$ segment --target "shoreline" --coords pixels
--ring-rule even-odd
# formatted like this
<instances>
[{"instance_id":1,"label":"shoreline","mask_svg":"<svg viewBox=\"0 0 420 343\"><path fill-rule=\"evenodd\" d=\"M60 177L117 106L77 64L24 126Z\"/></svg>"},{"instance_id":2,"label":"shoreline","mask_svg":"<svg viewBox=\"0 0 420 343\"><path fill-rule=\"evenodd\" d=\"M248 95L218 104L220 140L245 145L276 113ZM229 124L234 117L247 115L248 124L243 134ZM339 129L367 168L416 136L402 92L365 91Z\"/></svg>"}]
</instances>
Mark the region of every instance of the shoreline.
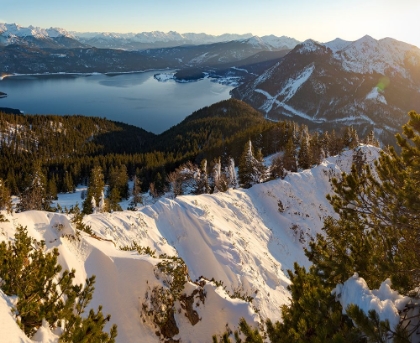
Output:
<instances>
[{"instance_id":1,"label":"shoreline","mask_svg":"<svg viewBox=\"0 0 420 343\"><path fill-rule=\"evenodd\" d=\"M175 70L170 68L166 68L164 69L150 69L134 71L128 71L124 72L118 71L113 71L104 73L98 72L89 72L85 73L77 72L58 72L52 73L48 72L42 73L36 73L24 74L16 73L0 76L0 81L4 80L6 78L18 77L27 76L58 76L63 75L78 76L82 76L105 75L111 75L132 74L143 73L155 71L157 72L162 71Z\"/></svg>"},{"instance_id":2,"label":"shoreline","mask_svg":"<svg viewBox=\"0 0 420 343\"><path fill-rule=\"evenodd\" d=\"M104 73L98 72L79 73L77 72L60 72L52 73L48 72L44 73L38 73L22 74L18 73L8 74L0 76L0 81L1 81L7 78L14 78L30 76L35 77L58 76L93 76L97 75L114 76L128 74L138 74L150 72L157 72L153 77L156 81L161 82L165 82L172 80L178 83L188 83L197 82L206 79L211 79L211 81L224 85L236 87L240 84L240 78L236 77L222 77L212 76L208 73L204 71L204 76L200 78L187 80L185 79L180 79L175 76L176 72L180 69L163 68L165 69L150 69L134 71L125 71L127 72L113 71ZM0 94L0 98L7 97L7 93L5 96L1 96L1 91ZM171 77L167 76L172 73Z\"/></svg>"}]
</instances>

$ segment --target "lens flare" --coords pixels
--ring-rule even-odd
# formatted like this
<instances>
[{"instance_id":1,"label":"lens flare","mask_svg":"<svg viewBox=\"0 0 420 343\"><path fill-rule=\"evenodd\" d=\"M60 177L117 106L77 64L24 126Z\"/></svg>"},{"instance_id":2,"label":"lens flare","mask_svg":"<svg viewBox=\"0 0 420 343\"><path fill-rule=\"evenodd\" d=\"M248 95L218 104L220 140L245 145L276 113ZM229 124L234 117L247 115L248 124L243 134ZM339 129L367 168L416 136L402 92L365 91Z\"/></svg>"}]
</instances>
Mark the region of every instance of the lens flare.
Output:
<instances>
[{"instance_id":1,"label":"lens flare","mask_svg":"<svg viewBox=\"0 0 420 343\"><path fill-rule=\"evenodd\" d=\"M390 83L390 79L388 77L384 76L379 81L376 87L377 87L378 91L380 91L382 92L388 87Z\"/></svg>"}]
</instances>

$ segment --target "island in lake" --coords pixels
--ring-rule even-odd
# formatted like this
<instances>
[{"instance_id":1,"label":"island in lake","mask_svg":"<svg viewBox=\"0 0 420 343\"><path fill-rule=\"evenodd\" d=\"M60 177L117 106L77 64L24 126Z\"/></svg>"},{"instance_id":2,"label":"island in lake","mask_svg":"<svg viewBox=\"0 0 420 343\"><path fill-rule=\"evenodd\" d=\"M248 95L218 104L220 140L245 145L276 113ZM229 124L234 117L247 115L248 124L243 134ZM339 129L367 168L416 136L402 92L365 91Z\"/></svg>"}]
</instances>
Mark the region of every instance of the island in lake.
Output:
<instances>
[{"instance_id":1,"label":"island in lake","mask_svg":"<svg viewBox=\"0 0 420 343\"><path fill-rule=\"evenodd\" d=\"M7 97L7 94L3 92L0 92L0 98Z\"/></svg>"}]
</instances>

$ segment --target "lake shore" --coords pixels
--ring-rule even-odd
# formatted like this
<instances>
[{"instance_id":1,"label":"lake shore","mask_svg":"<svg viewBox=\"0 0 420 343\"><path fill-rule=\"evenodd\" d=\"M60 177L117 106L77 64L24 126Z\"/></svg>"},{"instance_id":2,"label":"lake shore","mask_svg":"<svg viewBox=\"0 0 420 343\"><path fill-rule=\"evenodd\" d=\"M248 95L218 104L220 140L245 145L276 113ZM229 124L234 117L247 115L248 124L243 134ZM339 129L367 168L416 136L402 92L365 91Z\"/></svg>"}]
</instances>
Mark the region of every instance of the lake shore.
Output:
<instances>
[{"instance_id":1,"label":"lake shore","mask_svg":"<svg viewBox=\"0 0 420 343\"><path fill-rule=\"evenodd\" d=\"M78 73L59 72L53 73L45 72L47 73L36 73L24 74L16 73L4 75L0 76L0 81L4 80L5 78L20 77L32 76L36 77L43 76L84 76L105 75L112 76L128 74L134 74L150 72L154 72L174 70L170 68L165 68L163 69L150 69L134 71L121 72L121 71L101 73L100 72Z\"/></svg>"},{"instance_id":2,"label":"lake shore","mask_svg":"<svg viewBox=\"0 0 420 343\"><path fill-rule=\"evenodd\" d=\"M184 118L198 109L229 98L232 87L218 84L209 79L193 83L159 82L153 76L160 72L150 71L149 72L104 74L99 73L92 76L69 75L61 74L56 75L46 74L29 76L19 75L5 78L0 84L0 90L8 94L6 98L0 99L0 106L5 107L19 109L26 114L80 115L102 117L140 127L150 132L158 134L181 122ZM176 69L164 69L161 73L172 74Z\"/></svg>"}]
</instances>

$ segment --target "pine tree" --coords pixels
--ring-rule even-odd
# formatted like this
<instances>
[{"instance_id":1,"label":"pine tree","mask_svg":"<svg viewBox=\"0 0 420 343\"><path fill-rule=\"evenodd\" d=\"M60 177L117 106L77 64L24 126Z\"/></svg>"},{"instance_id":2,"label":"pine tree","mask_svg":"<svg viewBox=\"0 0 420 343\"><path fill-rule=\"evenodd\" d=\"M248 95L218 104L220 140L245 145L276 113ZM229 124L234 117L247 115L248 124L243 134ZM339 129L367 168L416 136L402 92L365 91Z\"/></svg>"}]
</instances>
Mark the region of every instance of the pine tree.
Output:
<instances>
[{"instance_id":1,"label":"pine tree","mask_svg":"<svg viewBox=\"0 0 420 343\"><path fill-rule=\"evenodd\" d=\"M200 164L199 176L196 182L196 187L194 193L197 194L206 194L210 193L210 188L208 179L207 168L207 160L203 159Z\"/></svg>"},{"instance_id":2,"label":"pine tree","mask_svg":"<svg viewBox=\"0 0 420 343\"><path fill-rule=\"evenodd\" d=\"M319 165L324 158L326 157L324 151L322 147L322 143L319 135L317 131L310 137L309 141L310 159L310 165Z\"/></svg>"},{"instance_id":3,"label":"pine tree","mask_svg":"<svg viewBox=\"0 0 420 343\"><path fill-rule=\"evenodd\" d=\"M334 129L329 136L328 146L329 156L334 156L338 154L342 149L342 142L341 140L337 135L335 131Z\"/></svg>"},{"instance_id":4,"label":"pine tree","mask_svg":"<svg viewBox=\"0 0 420 343\"><path fill-rule=\"evenodd\" d=\"M89 180L89 185L87 191L86 197L83 203L83 213L88 214L92 214L95 209L97 204L99 204L102 193L105 185L104 181L104 177L102 171L102 167L97 166L92 169Z\"/></svg>"},{"instance_id":5,"label":"pine tree","mask_svg":"<svg viewBox=\"0 0 420 343\"><path fill-rule=\"evenodd\" d=\"M374 132L372 129L366 137L365 140L365 144L369 145L373 145L374 146L379 147L380 145L374 134Z\"/></svg>"},{"instance_id":6,"label":"pine tree","mask_svg":"<svg viewBox=\"0 0 420 343\"><path fill-rule=\"evenodd\" d=\"M115 186L108 195L109 205L109 210L112 211L122 211L122 209L119 203L121 200L121 198L118 190Z\"/></svg>"},{"instance_id":7,"label":"pine tree","mask_svg":"<svg viewBox=\"0 0 420 343\"><path fill-rule=\"evenodd\" d=\"M297 170L297 166L296 151L295 146L292 139L290 138L287 143L284 149L283 162L284 169L292 172L296 172Z\"/></svg>"},{"instance_id":8,"label":"pine tree","mask_svg":"<svg viewBox=\"0 0 420 343\"><path fill-rule=\"evenodd\" d=\"M133 181L132 195L132 199L130 203L130 209L135 209L138 204L142 204L143 202L141 191L141 186L142 184L140 178L136 175L135 174Z\"/></svg>"},{"instance_id":9,"label":"pine tree","mask_svg":"<svg viewBox=\"0 0 420 343\"><path fill-rule=\"evenodd\" d=\"M163 194L165 190L165 179L162 175L165 175L164 171L162 171L162 174L159 172L155 175L154 182L154 188L157 195L158 196Z\"/></svg>"},{"instance_id":10,"label":"pine tree","mask_svg":"<svg viewBox=\"0 0 420 343\"><path fill-rule=\"evenodd\" d=\"M6 211L11 214L12 208L11 195L10 191L6 186L3 180L0 177L0 211Z\"/></svg>"},{"instance_id":11,"label":"pine tree","mask_svg":"<svg viewBox=\"0 0 420 343\"><path fill-rule=\"evenodd\" d=\"M102 190L100 200L98 206L98 211L101 213L106 212L107 208L106 210L106 201L105 196L103 191Z\"/></svg>"},{"instance_id":12,"label":"pine tree","mask_svg":"<svg viewBox=\"0 0 420 343\"><path fill-rule=\"evenodd\" d=\"M35 162L32 168L31 172L28 176L28 181L29 185L24 191L21 195L20 200L18 207L18 211L37 210L50 210L51 201L49 196L47 194L46 186L47 184L45 175L42 171L40 162Z\"/></svg>"},{"instance_id":13,"label":"pine tree","mask_svg":"<svg viewBox=\"0 0 420 343\"><path fill-rule=\"evenodd\" d=\"M94 289L95 277L87 278L85 287L73 283L75 276L75 270L69 271L62 271L62 267L57 263L58 251L55 247L52 252L45 253L45 242L39 242L29 237L26 228L17 226L14 242L0 243L0 276L1 282L0 287L5 294L11 296L17 296L17 302L14 311L19 318L18 323L24 332L30 337L34 334L41 325L43 320L47 321L52 329L64 321L63 333L59 341L66 342L93 342L114 343L118 331L114 324L111 329L109 334L103 331L105 324L110 320L110 316L103 316L101 306L96 313L92 309L86 319L81 316L91 300Z\"/></svg>"},{"instance_id":14,"label":"pine tree","mask_svg":"<svg viewBox=\"0 0 420 343\"><path fill-rule=\"evenodd\" d=\"M255 155L250 139L246 144L242 155L239 161L238 170L238 175L240 186L244 188L249 188L254 184L262 182L265 178L265 167L263 162L262 155L260 149L255 157Z\"/></svg>"},{"instance_id":15,"label":"pine tree","mask_svg":"<svg viewBox=\"0 0 420 343\"><path fill-rule=\"evenodd\" d=\"M51 201L53 200L57 200L58 199L57 194L57 187L56 182L54 177L53 177L49 179L47 185L47 192L48 196Z\"/></svg>"},{"instance_id":16,"label":"pine tree","mask_svg":"<svg viewBox=\"0 0 420 343\"><path fill-rule=\"evenodd\" d=\"M339 218L328 218L324 223L324 234L318 235L315 241L311 242L305 253L313 265L308 272L295 263L295 272L287 271L292 282L289 287L292 295L291 304L282 308L282 323L268 321L266 331L271 342L387 342L391 340L395 342L410 342L418 327L407 329L407 322L413 320L418 322L418 310L405 324L403 320L396 328L390 328L388 321L380 321L378 316L373 310L366 314L355 305L343 310L331 293L338 283L342 283L356 272L365 279L370 289L377 288L386 278L391 278L393 288L398 290L401 294L408 294L420 284L420 271L418 267L420 260L420 218L418 214L420 209L420 115L410 111L410 121L403 127L404 137L397 134L397 141L402 150L400 155L393 149L381 153L379 160L375 164L375 174L367 164L361 168L355 164L349 175L343 174L341 181L334 180L335 194L329 198Z\"/></svg>"},{"instance_id":17,"label":"pine tree","mask_svg":"<svg viewBox=\"0 0 420 343\"><path fill-rule=\"evenodd\" d=\"M271 167L270 170L271 178L275 179L279 178L283 178L285 177L285 173L284 169L283 160L282 156L278 155L272 161Z\"/></svg>"},{"instance_id":18,"label":"pine tree","mask_svg":"<svg viewBox=\"0 0 420 343\"><path fill-rule=\"evenodd\" d=\"M340 219L327 221L325 227L327 235L324 240L319 236L319 246L312 245L311 259L319 265L323 263L330 264L330 260L343 266L343 269L329 266L330 270L337 269L334 275L341 275L344 282L353 272L345 270L344 265L351 261L351 268L367 281L369 287L374 288L390 276L394 287L404 293L415 287L420 281L420 271L417 267L420 262L419 236L420 219L418 215L420 208L419 188L420 190L420 115L410 111L410 121L403 127L405 138L397 134L397 141L401 148L401 157L392 148L387 152L382 152L380 158L375 164L375 174L367 165L361 170L354 165L350 174L344 175L342 181L334 181L336 194L330 198L335 210L340 214Z\"/></svg>"},{"instance_id":19,"label":"pine tree","mask_svg":"<svg viewBox=\"0 0 420 343\"><path fill-rule=\"evenodd\" d=\"M348 149L353 149L359 145L359 140L357 132L353 127L354 126L349 126L351 127L347 127L344 129L343 140L343 144L344 146L350 148Z\"/></svg>"},{"instance_id":20,"label":"pine tree","mask_svg":"<svg viewBox=\"0 0 420 343\"><path fill-rule=\"evenodd\" d=\"M115 168L111 167L111 170L108 185L108 197L111 192L112 192L115 187L121 199L123 198L126 199L128 198L128 178L127 169L125 165L121 165L121 166ZM115 190L113 194L116 194Z\"/></svg>"},{"instance_id":21,"label":"pine tree","mask_svg":"<svg viewBox=\"0 0 420 343\"><path fill-rule=\"evenodd\" d=\"M256 150L255 159L255 168L254 166L255 172L255 179L257 183L261 183L265 181L267 178L267 168L265 167L263 155L261 149Z\"/></svg>"},{"instance_id":22,"label":"pine tree","mask_svg":"<svg viewBox=\"0 0 420 343\"><path fill-rule=\"evenodd\" d=\"M222 173L221 159L219 158L214 161L213 172L213 182L214 186L213 189L213 193L222 192L223 192L227 191L228 187L228 182L226 177L224 173Z\"/></svg>"},{"instance_id":23,"label":"pine tree","mask_svg":"<svg viewBox=\"0 0 420 343\"><path fill-rule=\"evenodd\" d=\"M311 166L310 150L309 143L309 136L307 132L303 132L302 135L300 142L300 147L298 155L298 164L301 169L309 169Z\"/></svg>"},{"instance_id":24,"label":"pine tree","mask_svg":"<svg viewBox=\"0 0 420 343\"><path fill-rule=\"evenodd\" d=\"M361 342L365 342L354 329L351 320L342 315L342 308L331 293L332 288L326 285L313 267L309 271L295 263L293 272L289 270L288 272L291 282L289 289L291 293L291 301L290 305L283 305L281 310L283 321L274 323L269 320L267 322L267 333L271 342L285 343L288 342L297 342L301 343L310 342Z\"/></svg>"},{"instance_id":25,"label":"pine tree","mask_svg":"<svg viewBox=\"0 0 420 343\"><path fill-rule=\"evenodd\" d=\"M228 188L232 188L234 189L238 188L238 182L236 172L234 159L231 157L227 160L229 161L228 165L226 169L226 175L228 184Z\"/></svg>"}]
</instances>

